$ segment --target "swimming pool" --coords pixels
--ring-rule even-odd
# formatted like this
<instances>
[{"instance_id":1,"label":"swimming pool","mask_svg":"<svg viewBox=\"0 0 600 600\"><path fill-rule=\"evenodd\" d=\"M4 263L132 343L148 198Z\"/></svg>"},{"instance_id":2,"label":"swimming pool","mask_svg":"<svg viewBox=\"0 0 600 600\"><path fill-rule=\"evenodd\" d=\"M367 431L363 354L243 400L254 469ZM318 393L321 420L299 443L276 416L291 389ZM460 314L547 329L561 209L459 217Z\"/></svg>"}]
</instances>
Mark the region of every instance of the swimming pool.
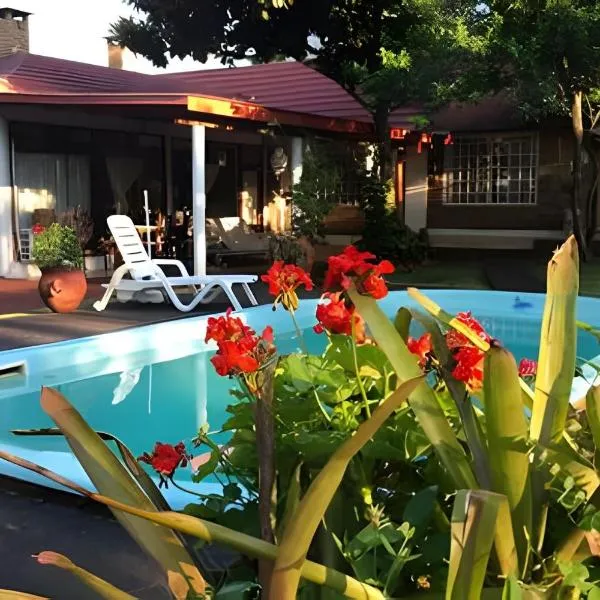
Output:
<instances>
[{"instance_id":1,"label":"swimming pool","mask_svg":"<svg viewBox=\"0 0 600 600\"><path fill-rule=\"evenodd\" d=\"M107 431L122 439L136 455L153 448L155 441L174 443L190 440L206 422L216 431L226 418L225 409L232 399L228 392L233 382L216 375L209 360L214 348L204 343L207 317L201 316L130 329L104 335L0 353L0 372L7 368L13 374L0 378L0 447L55 471L83 485L92 486L62 437L16 437L10 430L51 427L52 423L39 406L39 390L42 385L55 387L70 400L96 430ZM480 291L451 291L435 290L427 294L451 313L470 309L490 333L510 348L517 358L537 358L540 322L544 300L544 295ZM274 327L277 345L281 353L293 352L299 347L289 315L280 308L274 313L270 305L250 308L239 315L258 332L268 323ZM311 351L321 351L327 339L312 332L316 300L301 301L297 317ZM600 322L600 299L579 298L577 318L596 324ZM391 316L401 306L414 306L414 302L403 292L392 292L379 304ZM0 473L51 486L50 481L1 461ZM599 354L598 344L592 336L580 333L578 340L578 355L589 359ZM173 508L180 508L192 498L171 486L165 493ZM195 488L203 492L215 491L216 483L209 480ZM180 482L190 487L189 474L180 470Z\"/></svg>"}]
</instances>

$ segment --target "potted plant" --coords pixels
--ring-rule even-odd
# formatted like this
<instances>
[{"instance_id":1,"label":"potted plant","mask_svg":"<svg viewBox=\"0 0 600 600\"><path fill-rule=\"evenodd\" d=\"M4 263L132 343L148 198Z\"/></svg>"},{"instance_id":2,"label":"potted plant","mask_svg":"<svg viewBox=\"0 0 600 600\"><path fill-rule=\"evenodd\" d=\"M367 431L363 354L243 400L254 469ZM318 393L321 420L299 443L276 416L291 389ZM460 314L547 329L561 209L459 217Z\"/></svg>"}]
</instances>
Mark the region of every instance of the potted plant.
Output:
<instances>
[{"instance_id":1,"label":"potted plant","mask_svg":"<svg viewBox=\"0 0 600 600\"><path fill-rule=\"evenodd\" d=\"M54 223L46 229L39 227L34 227L33 248L33 259L40 269L42 274L39 282L38 289L42 300L53 312L66 313L76 310L85 296L87 289L87 284L83 269L83 255L79 241L74 230L69 227Z\"/></svg>"}]
</instances>

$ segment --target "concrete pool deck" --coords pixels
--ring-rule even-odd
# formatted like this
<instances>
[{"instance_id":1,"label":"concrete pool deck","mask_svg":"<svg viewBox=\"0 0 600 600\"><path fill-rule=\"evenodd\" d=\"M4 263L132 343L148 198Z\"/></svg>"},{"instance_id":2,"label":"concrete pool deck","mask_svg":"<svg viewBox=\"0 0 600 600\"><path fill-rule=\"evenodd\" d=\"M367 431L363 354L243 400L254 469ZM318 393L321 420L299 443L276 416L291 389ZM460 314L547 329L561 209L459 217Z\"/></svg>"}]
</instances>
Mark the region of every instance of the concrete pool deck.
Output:
<instances>
[{"instance_id":1,"label":"concrete pool deck","mask_svg":"<svg viewBox=\"0 0 600 600\"><path fill-rule=\"evenodd\" d=\"M0 279L0 351L8 350L107 333L138 326L225 311L229 305L223 293L213 302L199 306L189 313L183 313L169 305L161 304L120 303L113 300L105 311L97 312L91 305L104 294L101 278L88 281L88 293L81 307L74 313L62 315L53 313L43 306L38 294L36 281L12 280ZM272 302L265 284L259 281L251 287L260 305ZM301 293L301 297L318 297L321 291L317 289L309 293ZM238 294L243 306L245 298Z\"/></svg>"}]
</instances>

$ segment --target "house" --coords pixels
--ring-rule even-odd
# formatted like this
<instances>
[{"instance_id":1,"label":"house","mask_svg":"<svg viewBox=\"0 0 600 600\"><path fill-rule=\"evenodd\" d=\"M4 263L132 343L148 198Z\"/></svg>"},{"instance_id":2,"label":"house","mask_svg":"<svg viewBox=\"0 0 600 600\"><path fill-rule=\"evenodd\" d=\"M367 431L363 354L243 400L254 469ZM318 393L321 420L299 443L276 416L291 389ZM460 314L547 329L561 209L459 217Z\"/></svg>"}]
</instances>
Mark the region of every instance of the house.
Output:
<instances>
[{"instance_id":1,"label":"house","mask_svg":"<svg viewBox=\"0 0 600 600\"><path fill-rule=\"evenodd\" d=\"M242 216L254 227L270 226L264 219L274 198L285 196L300 178L306 141L325 140L341 155L374 139L374 127L369 113L338 84L302 63L289 62L172 74L150 75L121 70L120 48L107 47L111 68L29 54L28 50L28 13L0 8L0 276L23 277L30 272L31 229L40 210L64 211L79 204L89 211L94 221L96 238L104 234L107 215L123 211L142 221L143 195L146 191L151 209L168 215L187 210L194 213L194 262L197 273L205 268L204 216ZM423 131L411 131L420 107L406 106L392 113L390 122L396 160L396 198L408 226L415 230L427 228L432 246L442 248L533 248L540 243L555 243L562 237L570 187L570 133L568 129L532 129L515 116L515 109L496 99L478 106L454 107L430 116L431 126ZM355 193L347 186L334 192L339 203L326 220L330 243L341 246L359 237L363 222Z\"/></svg>"},{"instance_id":2,"label":"house","mask_svg":"<svg viewBox=\"0 0 600 600\"><path fill-rule=\"evenodd\" d=\"M431 245L438 248L507 249L537 249L546 252L562 240L571 223L570 206L572 179L573 136L569 120L553 120L534 125L523 119L513 103L501 94L475 104L454 105L429 116L430 123L425 131L406 135L404 152L399 159L412 166L413 185L405 187L403 200L406 223L414 229L426 228ZM594 217L595 228L600 225L597 213Z\"/></svg>"},{"instance_id":3,"label":"house","mask_svg":"<svg viewBox=\"0 0 600 600\"><path fill-rule=\"evenodd\" d=\"M287 62L232 69L151 75L35 55L28 53L27 13L0 8L0 276L25 277L29 271L31 229L41 210L51 210L57 214L79 204L92 214L97 236L103 234L107 215L124 211L141 220L144 190L152 209L167 215L186 208L194 214L195 268L201 272L205 264L203 216L245 216L251 225L260 226L264 210L277 194L286 194L301 175L304 139L323 138L342 148L371 138L374 132L368 112L338 84L301 63ZM109 48L113 65L119 63L115 48Z\"/></svg>"}]
</instances>

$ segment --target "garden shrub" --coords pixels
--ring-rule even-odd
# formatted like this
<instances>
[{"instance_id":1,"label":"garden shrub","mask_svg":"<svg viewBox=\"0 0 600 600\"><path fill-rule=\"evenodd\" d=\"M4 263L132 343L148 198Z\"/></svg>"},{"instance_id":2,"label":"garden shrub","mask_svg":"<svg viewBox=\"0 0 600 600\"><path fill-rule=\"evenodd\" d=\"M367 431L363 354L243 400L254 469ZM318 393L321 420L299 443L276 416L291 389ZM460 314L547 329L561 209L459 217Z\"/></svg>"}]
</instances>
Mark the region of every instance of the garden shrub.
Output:
<instances>
[{"instance_id":1,"label":"garden shrub","mask_svg":"<svg viewBox=\"0 0 600 600\"><path fill-rule=\"evenodd\" d=\"M426 230L422 230L417 233L401 222L394 208L388 201L390 185L380 181L373 175L365 174L361 185L360 204L365 216L365 225L362 238L357 244L361 249L368 250L381 258L386 259L409 268L424 261L428 254L428 242Z\"/></svg>"},{"instance_id":2,"label":"garden shrub","mask_svg":"<svg viewBox=\"0 0 600 600\"><path fill-rule=\"evenodd\" d=\"M79 240L74 230L69 227L54 223L44 230L43 228L38 229L39 233L34 232L33 249L33 256L34 260L40 269L59 268L83 269L83 255Z\"/></svg>"}]
</instances>

